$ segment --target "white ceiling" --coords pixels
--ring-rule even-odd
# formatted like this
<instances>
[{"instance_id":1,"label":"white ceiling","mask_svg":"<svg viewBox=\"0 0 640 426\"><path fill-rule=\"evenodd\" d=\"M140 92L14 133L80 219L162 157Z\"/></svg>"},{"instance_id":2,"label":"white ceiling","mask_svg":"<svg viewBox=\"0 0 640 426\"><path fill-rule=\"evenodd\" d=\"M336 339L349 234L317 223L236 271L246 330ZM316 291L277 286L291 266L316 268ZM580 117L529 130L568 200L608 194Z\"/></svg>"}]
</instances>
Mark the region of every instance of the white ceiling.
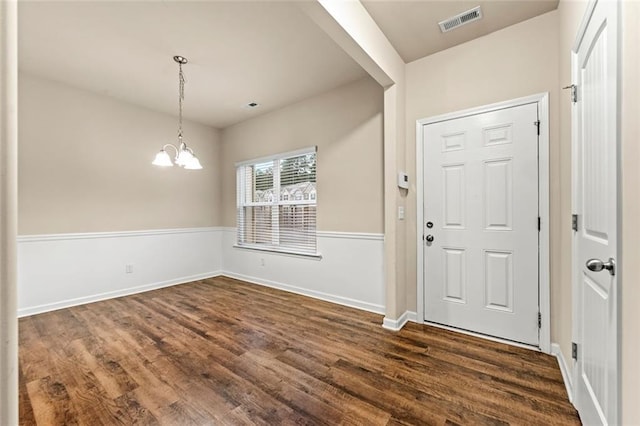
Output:
<instances>
[{"instance_id":1,"label":"white ceiling","mask_svg":"<svg viewBox=\"0 0 640 426\"><path fill-rule=\"evenodd\" d=\"M294 3L254 1L220 1L198 2L170 1L111 1L31 2L21 1L19 5L19 66L22 71L96 92L162 112L177 114L177 65L172 58L175 54L185 56L190 62L184 66L186 81L184 111L185 118L220 128L295 102L365 76L365 72L345 53ZM244 106L253 101L260 103L260 108L248 109Z\"/></svg>"},{"instance_id":2,"label":"white ceiling","mask_svg":"<svg viewBox=\"0 0 640 426\"><path fill-rule=\"evenodd\" d=\"M117 1L113 0L95 1L24 1L19 1L19 66L22 71L109 96L165 113L177 115L177 64L171 59L175 55L186 56L190 62L184 66L186 81L184 111L185 118L215 127L222 128L323 92L365 76L365 72L300 9L298 1ZM415 1L393 0L364 0L363 4L403 58L407 62L486 34L556 8L558 0L515 0L505 1L427 0ZM482 6L484 18L445 34L440 33L436 22L478 5ZM252 110L246 104L256 101L261 106Z\"/></svg>"},{"instance_id":3,"label":"white ceiling","mask_svg":"<svg viewBox=\"0 0 640 426\"><path fill-rule=\"evenodd\" d=\"M550 11L557 8L558 0L492 0L488 1L446 0L422 0L418 1L394 0L363 0L362 3L406 63L471 40ZM481 6L483 18L442 34L437 23L479 5Z\"/></svg>"}]
</instances>

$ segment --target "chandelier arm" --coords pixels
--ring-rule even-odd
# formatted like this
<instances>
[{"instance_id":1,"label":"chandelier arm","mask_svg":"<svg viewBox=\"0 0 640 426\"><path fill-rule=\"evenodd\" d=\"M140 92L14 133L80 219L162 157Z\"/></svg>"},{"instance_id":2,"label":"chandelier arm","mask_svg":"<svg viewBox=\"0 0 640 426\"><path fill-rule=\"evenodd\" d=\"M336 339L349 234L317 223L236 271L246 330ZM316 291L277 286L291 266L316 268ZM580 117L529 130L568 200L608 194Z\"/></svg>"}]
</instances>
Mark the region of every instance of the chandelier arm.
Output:
<instances>
[{"instance_id":1,"label":"chandelier arm","mask_svg":"<svg viewBox=\"0 0 640 426\"><path fill-rule=\"evenodd\" d=\"M178 157L179 151L177 147L175 145L168 143L169 144L165 144L162 148L162 150L166 151L166 148L170 147L174 149L175 151L176 152L174 162Z\"/></svg>"}]
</instances>

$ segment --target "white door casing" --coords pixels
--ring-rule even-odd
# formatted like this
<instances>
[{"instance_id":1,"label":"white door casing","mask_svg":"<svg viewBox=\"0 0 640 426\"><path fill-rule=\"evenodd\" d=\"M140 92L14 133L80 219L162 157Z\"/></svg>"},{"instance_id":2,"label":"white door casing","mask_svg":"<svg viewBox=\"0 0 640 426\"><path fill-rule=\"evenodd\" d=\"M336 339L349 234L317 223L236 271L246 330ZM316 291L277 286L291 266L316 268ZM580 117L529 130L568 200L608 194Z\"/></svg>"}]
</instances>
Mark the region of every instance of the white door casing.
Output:
<instances>
[{"instance_id":1,"label":"white door casing","mask_svg":"<svg viewBox=\"0 0 640 426\"><path fill-rule=\"evenodd\" d=\"M594 1L589 5L577 36L572 56L572 70L577 98L572 110L573 154L573 206L578 224L573 240L573 336L577 349L577 359L574 365L575 403L584 424L619 424L619 343L618 339L619 309L619 283L614 270L591 271L586 265L591 258L606 261L618 259L618 164L619 160L618 89L619 1Z\"/></svg>"},{"instance_id":2,"label":"white door casing","mask_svg":"<svg viewBox=\"0 0 640 426\"><path fill-rule=\"evenodd\" d=\"M418 321L430 322L534 346L549 353L548 241L548 94L541 94L417 121L417 159L418 179ZM422 241L427 234L433 236L433 242ZM541 312L542 327L538 330L538 312ZM540 117L540 137L535 123ZM537 232L539 215L541 220L541 233ZM433 222L433 228L425 227L428 222Z\"/></svg>"}]
</instances>

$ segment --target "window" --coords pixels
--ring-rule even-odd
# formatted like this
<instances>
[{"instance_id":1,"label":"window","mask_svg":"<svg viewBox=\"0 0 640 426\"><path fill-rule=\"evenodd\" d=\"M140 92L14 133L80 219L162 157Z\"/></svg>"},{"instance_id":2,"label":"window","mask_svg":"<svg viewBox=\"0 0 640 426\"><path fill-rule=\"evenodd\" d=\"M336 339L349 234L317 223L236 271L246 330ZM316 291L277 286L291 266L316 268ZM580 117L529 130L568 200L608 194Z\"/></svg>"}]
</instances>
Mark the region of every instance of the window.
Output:
<instances>
[{"instance_id":1,"label":"window","mask_svg":"<svg viewBox=\"0 0 640 426\"><path fill-rule=\"evenodd\" d=\"M298 254L317 255L316 236L316 147L237 164L237 246Z\"/></svg>"}]
</instances>

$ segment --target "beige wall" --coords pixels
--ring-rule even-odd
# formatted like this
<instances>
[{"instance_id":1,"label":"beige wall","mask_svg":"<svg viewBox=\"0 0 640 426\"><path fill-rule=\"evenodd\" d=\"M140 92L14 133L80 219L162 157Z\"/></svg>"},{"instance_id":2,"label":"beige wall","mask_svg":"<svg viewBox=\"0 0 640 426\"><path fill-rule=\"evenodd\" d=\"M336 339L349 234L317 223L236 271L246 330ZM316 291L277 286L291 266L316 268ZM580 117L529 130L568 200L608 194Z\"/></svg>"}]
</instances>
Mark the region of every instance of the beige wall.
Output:
<instances>
[{"instance_id":1,"label":"beige wall","mask_svg":"<svg viewBox=\"0 0 640 426\"><path fill-rule=\"evenodd\" d=\"M318 230L325 231L363 232L383 233L383 156L382 133L382 88L373 80L367 77L323 94L227 128L222 133L222 188L223 224L233 228L236 224L236 198L235 163L242 161L316 145L318 149L317 181L318 195Z\"/></svg>"},{"instance_id":2,"label":"beige wall","mask_svg":"<svg viewBox=\"0 0 640 426\"><path fill-rule=\"evenodd\" d=\"M622 75L622 221L622 239L623 243L621 263L622 291L622 355L622 425L640 424L640 407L638 395L640 391L640 366L637 361L640 350L640 270L638 266L640 259L640 166L640 90L640 85L638 81L640 74L640 2L624 1L622 5L623 18Z\"/></svg>"},{"instance_id":3,"label":"beige wall","mask_svg":"<svg viewBox=\"0 0 640 426\"><path fill-rule=\"evenodd\" d=\"M560 141L558 137L558 103L560 94L558 76L558 13L553 11L486 36L418 60L407 65L407 140L406 157L411 186L406 202L408 215L406 225L407 233L406 256L407 280L407 305L409 310L416 311L416 181L421 178L416 175L416 140L415 123L418 119L543 92L550 92L550 142L551 266L551 301L557 300L564 285L570 288L571 282L562 283L559 278L559 241L557 237L560 218L560 188L558 184L560 171L559 152L561 144L567 144L571 141ZM556 324L565 314L558 305L552 302L552 323ZM552 339L560 332L555 324L552 328Z\"/></svg>"},{"instance_id":4,"label":"beige wall","mask_svg":"<svg viewBox=\"0 0 640 426\"><path fill-rule=\"evenodd\" d=\"M19 81L19 234L32 234L139 230L169 228L220 226L220 155L218 130L205 126L188 122L184 126L185 140L195 151L204 167L200 172L175 168L163 169L151 165L151 161L164 143L176 143L177 118L121 102L114 99L20 73Z\"/></svg>"}]
</instances>

